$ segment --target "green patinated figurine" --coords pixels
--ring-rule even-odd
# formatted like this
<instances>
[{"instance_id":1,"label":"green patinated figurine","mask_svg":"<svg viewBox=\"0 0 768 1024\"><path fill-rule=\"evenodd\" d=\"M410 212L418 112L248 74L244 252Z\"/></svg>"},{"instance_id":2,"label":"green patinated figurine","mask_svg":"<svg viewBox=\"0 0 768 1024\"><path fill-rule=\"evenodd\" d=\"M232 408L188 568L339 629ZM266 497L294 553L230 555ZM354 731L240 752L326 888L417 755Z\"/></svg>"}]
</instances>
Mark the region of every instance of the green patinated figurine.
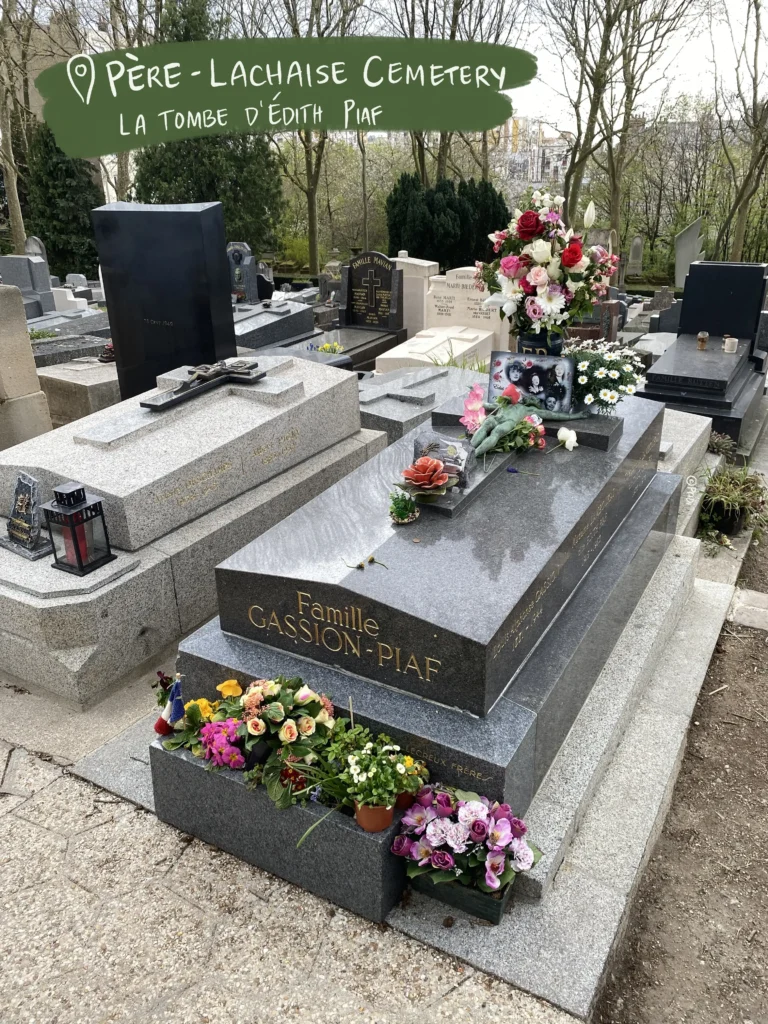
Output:
<instances>
[{"instance_id":1,"label":"green patinated figurine","mask_svg":"<svg viewBox=\"0 0 768 1024\"><path fill-rule=\"evenodd\" d=\"M538 406L535 402L528 402L522 400L516 404L495 404L483 403L488 415L471 438L470 442L475 451L476 456L479 457L495 449L502 442L503 438L512 432L525 417L535 413L542 421L564 421L585 418L589 413L565 413L551 412Z\"/></svg>"}]
</instances>

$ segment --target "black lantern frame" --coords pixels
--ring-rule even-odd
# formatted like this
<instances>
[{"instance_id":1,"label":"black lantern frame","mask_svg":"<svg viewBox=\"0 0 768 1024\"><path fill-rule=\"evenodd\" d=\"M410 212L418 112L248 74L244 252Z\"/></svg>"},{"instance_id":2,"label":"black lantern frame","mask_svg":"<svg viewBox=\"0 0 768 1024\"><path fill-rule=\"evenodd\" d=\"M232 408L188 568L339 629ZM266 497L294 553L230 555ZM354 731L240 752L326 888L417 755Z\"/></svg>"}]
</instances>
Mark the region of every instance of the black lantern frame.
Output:
<instances>
[{"instance_id":1,"label":"black lantern frame","mask_svg":"<svg viewBox=\"0 0 768 1024\"><path fill-rule=\"evenodd\" d=\"M83 485L72 481L54 488L54 499L42 506L54 555L53 567L78 576L85 576L118 557L111 550L101 497L87 493Z\"/></svg>"}]
</instances>

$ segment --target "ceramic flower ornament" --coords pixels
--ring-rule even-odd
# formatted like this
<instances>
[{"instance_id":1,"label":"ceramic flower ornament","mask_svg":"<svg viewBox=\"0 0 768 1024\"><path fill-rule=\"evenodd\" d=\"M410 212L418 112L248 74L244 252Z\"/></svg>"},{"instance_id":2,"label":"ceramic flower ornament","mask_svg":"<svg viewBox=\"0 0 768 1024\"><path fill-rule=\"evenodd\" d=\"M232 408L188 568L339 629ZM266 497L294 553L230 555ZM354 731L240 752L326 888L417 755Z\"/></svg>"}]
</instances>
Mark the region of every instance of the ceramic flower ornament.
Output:
<instances>
[{"instance_id":1,"label":"ceramic flower ornament","mask_svg":"<svg viewBox=\"0 0 768 1024\"><path fill-rule=\"evenodd\" d=\"M436 498L445 494L447 489L456 485L458 477L450 476L441 460L424 456L402 471L403 481L397 482L397 486L409 493L415 501L423 503L433 502Z\"/></svg>"}]
</instances>

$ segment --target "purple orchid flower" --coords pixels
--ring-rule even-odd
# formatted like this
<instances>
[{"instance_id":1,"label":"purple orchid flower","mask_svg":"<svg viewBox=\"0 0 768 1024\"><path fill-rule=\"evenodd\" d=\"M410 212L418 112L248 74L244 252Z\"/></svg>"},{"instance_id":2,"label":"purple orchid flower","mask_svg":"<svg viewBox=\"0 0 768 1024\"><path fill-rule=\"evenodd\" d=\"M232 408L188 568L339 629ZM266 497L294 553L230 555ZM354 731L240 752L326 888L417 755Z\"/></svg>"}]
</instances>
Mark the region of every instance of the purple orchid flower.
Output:
<instances>
[{"instance_id":1,"label":"purple orchid flower","mask_svg":"<svg viewBox=\"0 0 768 1024\"><path fill-rule=\"evenodd\" d=\"M409 853L410 858L417 861L421 867L430 862L434 850L431 844L423 838L414 841Z\"/></svg>"},{"instance_id":2,"label":"purple orchid flower","mask_svg":"<svg viewBox=\"0 0 768 1024\"><path fill-rule=\"evenodd\" d=\"M418 835L422 835L430 821L437 817L434 807L425 807L416 802L403 816L402 821L402 825L407 831L411 831Z\"/></svg>"},{"instance_id":3,"label":"purple orchid flower","mask_svg":"<svg viewBox=\"0 0 768 1024\"><path fill-rule=\"evenodd\" d=\"M502 851L492 851L487 854L485 863L486 867L485 881L489 888L496 890L500 887L499 876L504 872L506 865L506 854Z\"/></svg>"},{"instance_id":4,"label":"purple orchid flower","mask_svg":"<svg viewBox=\"0 0 768 1024\"><path fill-rule=\"evenodd\" d=\"M510 822L503 818L492 823L489 829L488 836L486 842L489 849L493 851L503 850L513 839Z\"/></svg>"}]
</instances>

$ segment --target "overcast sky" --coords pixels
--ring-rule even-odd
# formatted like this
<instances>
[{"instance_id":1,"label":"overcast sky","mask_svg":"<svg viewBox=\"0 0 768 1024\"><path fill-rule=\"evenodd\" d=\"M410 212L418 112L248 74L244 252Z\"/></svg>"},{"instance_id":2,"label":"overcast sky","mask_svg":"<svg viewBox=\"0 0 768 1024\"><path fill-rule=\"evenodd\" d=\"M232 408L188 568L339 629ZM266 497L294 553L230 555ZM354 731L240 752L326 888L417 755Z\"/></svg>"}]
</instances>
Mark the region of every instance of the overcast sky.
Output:
<instances>
[{"instance_id":1,"label":"overcast sky","mask_svg":"<svg viewBox=\"0 0 768 1024\"><path fill-rule=\"evenodd\" d=\"M649 91L641 106L649 110L656 108L666 86L671 97L700 93L711 96L714 92L714 73L712 61L712 46L708 22L702 18L693 33L678 37L669 44L669 54L661 65L652 71L650 77L659 78L659 71L663 71L662 81ZM558 60L542 53L539 57L539 75L533 83L510 92L515 114L556 123L559 128L570 129L574 128L574 119L566 99L559 95L562 68ZM735 74L732 68L733 52L727 30L722 26L716 34L718 74L722 76L727 86L735 85ZM727 0L736 7L742 0ZM530 46L531 51L536 55L536 46Z\"/></svg>"}]
</instances>

